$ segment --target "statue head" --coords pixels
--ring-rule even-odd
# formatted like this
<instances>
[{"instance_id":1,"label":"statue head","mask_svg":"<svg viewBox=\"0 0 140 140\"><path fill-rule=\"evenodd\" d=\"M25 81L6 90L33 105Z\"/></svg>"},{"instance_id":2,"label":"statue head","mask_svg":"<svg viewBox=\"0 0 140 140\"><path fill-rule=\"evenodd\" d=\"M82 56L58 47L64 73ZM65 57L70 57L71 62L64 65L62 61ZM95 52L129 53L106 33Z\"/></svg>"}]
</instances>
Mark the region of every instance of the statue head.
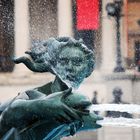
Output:
<instances>
[{"instance_id":1,"label":"statue head","mask_svg":"<svg viewBox=\"0 0 140 140\"><path fill-rule=\"evenodd\" d=\"M94 66L94 58L93 51L92 51L85 46L81 40L76 40L72 38L68 37L62 37L58 38L51 38L47 41L43 43L42 52L37 55L36 57L37 59L36 60L42 61L46 61L47 64L48 62L54 74L57 76L70 87L78 87L81 82L92 73Z\"/></svg>"}]
</instances>

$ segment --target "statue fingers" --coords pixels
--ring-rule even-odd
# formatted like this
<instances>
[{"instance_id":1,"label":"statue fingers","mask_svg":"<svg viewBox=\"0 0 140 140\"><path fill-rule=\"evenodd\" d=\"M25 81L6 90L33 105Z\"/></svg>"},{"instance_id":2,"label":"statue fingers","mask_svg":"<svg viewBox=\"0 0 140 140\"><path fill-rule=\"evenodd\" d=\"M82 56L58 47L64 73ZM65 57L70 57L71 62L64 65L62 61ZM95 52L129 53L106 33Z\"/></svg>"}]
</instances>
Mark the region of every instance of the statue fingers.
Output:
<instances>
[{"instance_id":1,"label":"statue fingers","mask_svg":"<svg viewBox=\"0 0 140 140\"><path fill-rule=\"evenodd\" d=\"M21 57L19 58L14 58L12 59L14 63L18 64L21 63Z\"/></svg>"},{"instance_id":2,"label":"statue fingers","mask_svg":"<svg viewBox=\"0 0 140 140\"><path fill-rule=\"evenodd\" d=\"M29 50L24 52L26 53L24 54L28 54L34 61L35 54Z\"/></svg>"},{"instance_id":3,"label":"statue fingers","mask_svg":"<svg viewBox=\"0 0 140 140\"><path fill-rule=\"evenodd\" d=\"M86 110L82 110L74 109L73 107L73 109L78 115L82 117L83 115L88 116L90 113L90 111L85 109Z\"/></svg>"},{"instance_id":4,"label":"statue fingers","mask_svg":"<svg viewBox=\"0 0 140 140\"><path fill-rule=\"evenodd\" d=\"M82 120L76 112L67 106L68 105L63 104L63 109L66 114L71 117L72 120L78 120L82 121Z\"/></svg>"},{"instance_id":5,"label":"statue fingers","mask_svg":"<svg viewBox=\"0 0 140 140\"><path fill-rule=\"evenodd\" d=\"M23 57L15 58L13 59L14 63L19 64L20 63L24 63L28 58L24 56Z\"/></svg>"},{"instance_id":6,"label":"statue fingers","mask_svg":"<svg viewBox=\"0 0 140 140\"><path fill-rule=\"evenodd\" d=\"M60 123L67 123L65 124L70 123L72 122L72 120L68 115L63 112L63 113L56 117L55 120L59 122Z\"/></svg>"},{"instance_id":7,"label":"statue fingers","mask_svg":"<svg viewBox=\"0 0 140 140\"><path fill-rule=\"evenodd\" d=\"M31 56L32 52L30 51L25 51L25 54L27 54Z\"/></svg>"}]
</instances>

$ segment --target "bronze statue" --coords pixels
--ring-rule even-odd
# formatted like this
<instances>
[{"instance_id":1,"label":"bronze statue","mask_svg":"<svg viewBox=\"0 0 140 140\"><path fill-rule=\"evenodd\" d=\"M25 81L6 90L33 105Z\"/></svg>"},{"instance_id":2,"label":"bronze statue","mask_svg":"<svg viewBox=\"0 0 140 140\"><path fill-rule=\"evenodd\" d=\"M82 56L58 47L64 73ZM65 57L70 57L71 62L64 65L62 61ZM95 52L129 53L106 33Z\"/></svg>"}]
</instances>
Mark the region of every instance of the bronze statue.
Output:
<instances>
[{"instance_id":1,"label":"bronze statue","mask_svg":"<svg viewBox=\"0 0 140 140\"><path fill-rule=\"evenodd\" d=\"M89 112L88 107L92 104L87 97L75 92L73 89L78 87L83 80L91 74L94 68L94 57L93 52L86 47L83 42L67 37L62 37L58 38L51 38L46 41L33 42L33 46L30 51L24 52L29 54L29 58L24 56L13 60L16 63L23 63L31 70L35 72L50 72L56 76L54 81L46 84L40 87L20 93L13 100L6 103L0 106L1 115L0 122L0 137L4 140L8 140L7 137L14 140L15 134L16 132L16 137L21 140L58 140L63 137L73 135L79 131L83 131L89 129L96 129L102 127L96 123L96 121L102 119L101 117Z\"/></svg>"}]
</instances>

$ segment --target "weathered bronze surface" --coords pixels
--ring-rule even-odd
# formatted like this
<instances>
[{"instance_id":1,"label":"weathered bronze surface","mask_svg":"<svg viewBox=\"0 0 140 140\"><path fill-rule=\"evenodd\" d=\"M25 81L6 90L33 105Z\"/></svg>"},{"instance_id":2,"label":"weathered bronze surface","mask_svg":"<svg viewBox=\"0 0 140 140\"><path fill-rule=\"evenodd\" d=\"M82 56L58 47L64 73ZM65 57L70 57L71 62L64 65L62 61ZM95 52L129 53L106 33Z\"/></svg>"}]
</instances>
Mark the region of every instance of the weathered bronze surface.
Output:
<instances>
[{"instance_id":1,"label":"weathered bronze surface","mask_svg":"<svg viewBox=\"0 0 140 140\"><path fill-rule=\"evenodd\" d=\"M83 80L91 74L94 68L94 56L93 52L86 47L83 43L72 38L66 37L59 38L50 38L49 40L40 42L34 42L31 50L26 52L30 56L29 58L24 56L13 60L16 64L23 63L32 71L37 72L50 72L56 76L55 80L40 87L34 89L28 90L23 93L21 93L11 101L0 106L1 115L0 124L0 137L5 140L8 136L9 139L34 140L58 140L63 137L73 135L79 131L85 131L89 129L96 129L102 127L96 123L96 121L102 119L102 118L93 113L89 112L88 108L91 104L90 100L87 97L75 92L74 89L78 87Z\"/></svg>"}]
</instances>

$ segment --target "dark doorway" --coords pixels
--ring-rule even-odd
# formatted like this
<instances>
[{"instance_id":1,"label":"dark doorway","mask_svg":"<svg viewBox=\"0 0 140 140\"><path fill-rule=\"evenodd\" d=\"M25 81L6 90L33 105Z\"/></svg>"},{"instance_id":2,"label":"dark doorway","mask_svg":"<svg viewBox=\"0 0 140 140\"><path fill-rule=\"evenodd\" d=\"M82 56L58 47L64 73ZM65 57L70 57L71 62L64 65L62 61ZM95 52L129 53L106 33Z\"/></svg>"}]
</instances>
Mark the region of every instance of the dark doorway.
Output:
<instances>
[{"instance_id":1,"label":"dark doorway","mask_svg":"<svg viewBox=\"0 0 140 140\"><path fill-rule=\"evenodd\" d=\"M135 62L136 66L140 66L140 41L136 41L135 44Z\"/></svg>"},{"instance_id":2,"label":"dark doorway","mask_svg":"<svg viewBox=\"0 0 140 140\"><path fill-rule=\"evenodd\" d=\"M77 21L76 16L76 10L77 12L76 2L73 1L72 9L73 23L74 37L76 39L83 39L83 40L85 44L89 49L93 50L94 46L95 35L95 31L93 30L77 30L76 27L76 19Z\"/></svg>"},{"instance_id":3,"label":"dark doorway","mask_svg":"<svg viewBox=\"0 0 140 140\"><path fill-rule=\"evenodd\" d=\"M12 62L12 58L14 54L14 0L0 0L0 72L12 72L14 67L14 63Z\"/></svg>"}]
</instances>

